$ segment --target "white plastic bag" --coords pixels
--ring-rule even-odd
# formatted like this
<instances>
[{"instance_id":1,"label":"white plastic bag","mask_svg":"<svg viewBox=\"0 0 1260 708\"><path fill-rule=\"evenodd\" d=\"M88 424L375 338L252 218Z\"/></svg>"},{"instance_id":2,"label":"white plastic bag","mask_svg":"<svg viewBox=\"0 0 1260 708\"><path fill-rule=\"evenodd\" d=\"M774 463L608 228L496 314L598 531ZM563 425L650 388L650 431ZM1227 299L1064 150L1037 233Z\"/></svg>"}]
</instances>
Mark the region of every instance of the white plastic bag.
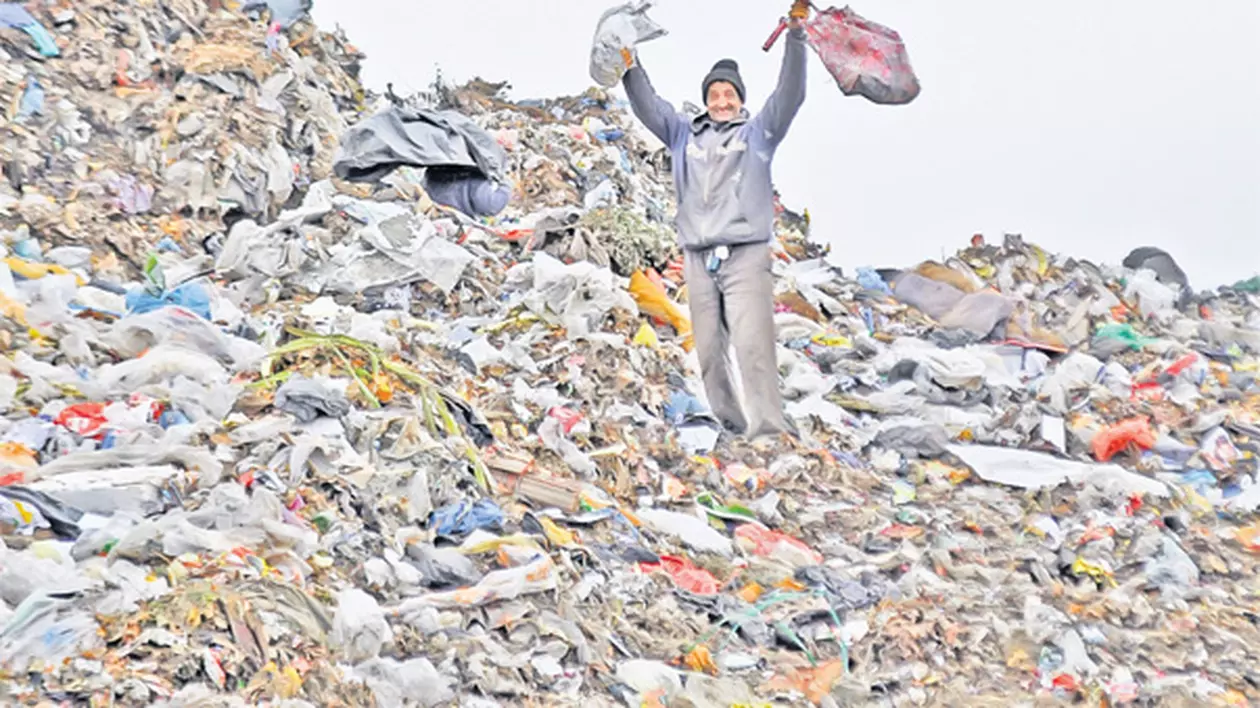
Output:
<instances>
[{"instance_id":1,"label":"white plastic bag","mask_svg":"<svg viewBox=\"0 0 1260 708\"><path fill-rule=\"evenodd\" d=\"M393 640L392 630L385 618L384 613L373 597L358 588L348 588L339 594L337 609L333 624L332 643L340 649L348 660L355 662L363 661L377 657L385 644Z\"/></svg>"},{"instance_id":2,"label":"white plastic bag","mask_svg":"<svg viewBox=\"0 0 1260 708\"><path fill-rule=\"evenodd\" d=\"M1154 314L1173 309L1177 297L1175 292L1169 287L1158 281L1154 271L1142 269L1138 271L1127 283L1125 291L1125 298L1131 300L1136 296L1139 309L1143 317L1149 317Z\"/></svg>"},{"instance_id":3,"label":"white plastic bag","mask_svg":"<svg viewBox=\"0 0 1260 708\"><path fill-rule=\"evenodd\" d=\"M372 690L378 706L382 708L401 708L405 706L416 705L427 708L444 704L454 699L455 695L450 684L450 680L442 675L427 658L417 657L401 663L391 658L373 658L355 666L349 674L348 679L362 682Z\"/></svg>"},{"instance_id":4,"label":"white plastic bag","mask_svg":"<svg viewBox=\"0 0 1260 708\"><path fill-rule=\"evenodd\" d=\"M647 17L646 12L651 6L651 2L629 3L610 9L602 15L596 29L591 52L590 75L597 84L609 89L619 82L626 70L622 50L633 50L637 44L661 37L666 34L665 30Z\"/></svg>"}]
</instances>

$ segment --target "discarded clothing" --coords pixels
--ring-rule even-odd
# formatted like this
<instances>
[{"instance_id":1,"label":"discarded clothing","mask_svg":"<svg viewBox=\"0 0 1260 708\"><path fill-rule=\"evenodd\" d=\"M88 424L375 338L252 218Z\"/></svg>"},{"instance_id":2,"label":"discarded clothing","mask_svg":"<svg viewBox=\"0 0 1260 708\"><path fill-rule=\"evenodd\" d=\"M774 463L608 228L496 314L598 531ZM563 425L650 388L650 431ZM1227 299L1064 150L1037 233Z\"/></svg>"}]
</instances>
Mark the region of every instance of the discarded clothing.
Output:
<instances>
[{"instance_id":1,"label":"discarded clothing","mask_svg":"<svg viewBox=\"0 0 1260 708\"><path fill-rule=\"evenodd\" d=\"M476 169L484 179L504 183L507 160L506 153L496 140L470 119L453 110L436 111L422 108L408 108L394 105L352 127L343 135L333 166L336 176L354 182L375 182L401 166L426 167L458 167Z\"/></svg>"},{"instance_id":2,"label":"discarded clothing","mask_svg":"<svg viewBox=\"0 0 1260 708\"><path fill-rule=\"evenodd\" d=\"M496 184L476 174L463 170L448 170L440 168L428 168L423 179L423 186L427 194L437 203L456 209L469 216L476 217L489 217L497 215L506 207L511 196L511 187L504 184Z\"/></svg>"}]
</instances>

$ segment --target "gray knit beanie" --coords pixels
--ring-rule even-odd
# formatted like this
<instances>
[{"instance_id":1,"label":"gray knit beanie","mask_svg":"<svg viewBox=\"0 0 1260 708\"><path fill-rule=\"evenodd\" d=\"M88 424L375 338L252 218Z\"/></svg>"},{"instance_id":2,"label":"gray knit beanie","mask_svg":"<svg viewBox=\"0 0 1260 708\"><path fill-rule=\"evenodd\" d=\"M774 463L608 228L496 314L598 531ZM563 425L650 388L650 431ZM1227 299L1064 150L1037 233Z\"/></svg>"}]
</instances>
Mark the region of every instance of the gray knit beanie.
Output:
<instances>
[{"instance_id":1,"label":"gray knit beanie","mask_svg":"<svg viewBox=\"0 0 1260 708\"><path fill-rule=\"evenodd\" d=\"M746 99L745 88L739 70L737 62L732 59L723 59L718 61L704 79L702 87L702 101L707 102L708 92L711 84L721 81L728 82L734 86L742 102Z\"/></svg>"}]
</instances>

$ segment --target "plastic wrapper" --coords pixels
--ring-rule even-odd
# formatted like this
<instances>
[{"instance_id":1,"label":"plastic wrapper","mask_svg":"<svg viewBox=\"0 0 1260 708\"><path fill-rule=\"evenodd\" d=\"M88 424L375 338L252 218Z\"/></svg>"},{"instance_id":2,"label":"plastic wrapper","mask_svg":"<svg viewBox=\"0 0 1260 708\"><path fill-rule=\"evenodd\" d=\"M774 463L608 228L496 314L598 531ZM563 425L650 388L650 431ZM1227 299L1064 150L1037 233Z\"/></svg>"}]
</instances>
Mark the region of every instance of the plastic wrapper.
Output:
<instances>
[{"instance_id":1,"label":"plastic wrapper","mask_svg":"<svg viewBox=\"0 0 1260 708\"><path fill-rule=\"evenodd\" d=\"M905 104L915 99L920 93L920 84L912 69L906 48L899 34L890 28L867 20L846 6L842 9L832 8L817 13L805 26L809 41L843 93L848 96L860 95L877 104Z\"/></svg>"},{"instance_id":2,"label":"plastic wrapper","mask_svg":"<svg viewBox=\"0 0 1260 708\"><path fill-rule=\"evenodd\" d=\"M611 88L620 81L626 70L623 52L633 52L638 44L664 36L668 32L647 17L646 13L652 2L637 2L611 8L602 15L597 25L592 45L590 60L590 77L603 88Z\"/></svg>"}]
</instances>

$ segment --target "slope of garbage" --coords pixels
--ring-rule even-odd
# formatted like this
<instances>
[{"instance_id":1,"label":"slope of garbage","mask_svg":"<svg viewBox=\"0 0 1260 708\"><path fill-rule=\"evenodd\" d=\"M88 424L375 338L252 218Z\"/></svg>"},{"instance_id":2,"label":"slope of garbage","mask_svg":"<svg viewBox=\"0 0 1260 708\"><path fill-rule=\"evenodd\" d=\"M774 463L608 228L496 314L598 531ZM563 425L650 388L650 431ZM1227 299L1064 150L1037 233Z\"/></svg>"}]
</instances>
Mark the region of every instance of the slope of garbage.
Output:
<instances>
[{"instance_id":1,"label":"slope of garbage","mask_svg":"<svg viewBox=\"0 0 1260 708\"><path fill-rule=\"evenodd\" d=\"M1052 255L1018 236L974 241L950 260L842 275L811 236L808 215L781 209L774 249L780 373L801 438L752 443L725 435L708 415L690 347L684 288L672 232L668 157L615 99L597 89L570 99L511 101L486 81L439 89L428 100L469 117L504 147L515 194L498 219L473 219L432 202L406 166L365 184L334 178L340 136L384 105L356 79L363 57L344 36L316 30L302 2L82 2L0 4L5 96L0 398L0 689L7 705L175 706L806 705L1030 705L1039 700L1241 706L1260 699L1260 487L1256 480L1260 306L1255 280L1186 300L1167 276Z\"/></svg>"}]
</instances>

